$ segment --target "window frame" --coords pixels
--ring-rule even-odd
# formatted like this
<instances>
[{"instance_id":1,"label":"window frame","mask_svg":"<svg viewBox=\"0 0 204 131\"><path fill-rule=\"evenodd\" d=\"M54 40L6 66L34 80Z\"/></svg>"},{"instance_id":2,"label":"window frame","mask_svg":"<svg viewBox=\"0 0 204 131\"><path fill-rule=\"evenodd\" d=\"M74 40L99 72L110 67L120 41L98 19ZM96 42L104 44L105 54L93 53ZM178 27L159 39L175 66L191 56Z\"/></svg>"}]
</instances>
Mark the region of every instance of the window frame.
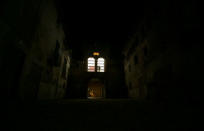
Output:
<instances>
[{"instance_id":1,"label":"window frame","mask_svg":"<svg viewBox=\"0 0 204 131\"><path fill-rule=\"evenodd\" d=\"M96 72L96 59L93 57L89 57L87 60L87 72ZM93 67L93 69L90 69L90 67Z\"/></svg>"},{"instance_id":2,"label":"window frame","mask_svg":"<svg viewBox=\"0 0 204 131\"><path fill-rule=\"evenodd\" d=\"M101 57L99 57L96 62L97 66L96 70L97 69L96 71L99 72L105 72L105 59ZM102 69L100 68L103 67Z\"/></svg>"}]
</instances>

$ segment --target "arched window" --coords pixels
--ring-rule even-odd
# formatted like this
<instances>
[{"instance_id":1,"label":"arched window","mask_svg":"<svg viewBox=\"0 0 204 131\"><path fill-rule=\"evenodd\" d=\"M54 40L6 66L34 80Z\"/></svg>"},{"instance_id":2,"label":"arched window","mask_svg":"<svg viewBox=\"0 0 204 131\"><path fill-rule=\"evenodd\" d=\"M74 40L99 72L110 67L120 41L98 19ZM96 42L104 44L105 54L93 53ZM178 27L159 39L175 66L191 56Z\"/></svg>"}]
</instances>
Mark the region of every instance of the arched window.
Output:
<instances>
[{"instance_id":1,"label":"arched window","mask_svg":"<svg viewBox=\"0 0 204 131\"><path fill-rule=\"evenodd\" d=\"M98 58L97 63L97 72L105 72L105 65L104 67L105 63L104 65L105 61L104 58Z\"/></svg>"},{"instance_id":2,"label":"arched window","mask_svg":"<svg viewBox=\"0 0 204 131\"><path fill-rule=\"evenodd\" d=\"M89 57L91 58L88 58L88 72L95 72L95 59L93 57Z\"/></svg>"}]
</instances>

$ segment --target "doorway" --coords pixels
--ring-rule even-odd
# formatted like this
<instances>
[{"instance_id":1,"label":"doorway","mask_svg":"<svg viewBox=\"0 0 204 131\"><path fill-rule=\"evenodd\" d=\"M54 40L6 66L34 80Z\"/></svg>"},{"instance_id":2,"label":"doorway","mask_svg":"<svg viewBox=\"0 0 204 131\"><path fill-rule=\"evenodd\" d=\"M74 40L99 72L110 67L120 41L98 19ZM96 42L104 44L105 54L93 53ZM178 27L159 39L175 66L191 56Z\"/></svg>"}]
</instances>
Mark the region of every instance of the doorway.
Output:
<instances>
[{"instance_id":1,"label":"doorway","mask_svg":"<svg viewBox=\"0 0 204 131\"><path fill-rule=\"evenodd\" d=\"M88 99L93 99L104 98L105 96L105 88L104 84L100 79L94 78L95 79L91 79L88 84L88 88L87 93Z\"/></svg>"}]
</instances>

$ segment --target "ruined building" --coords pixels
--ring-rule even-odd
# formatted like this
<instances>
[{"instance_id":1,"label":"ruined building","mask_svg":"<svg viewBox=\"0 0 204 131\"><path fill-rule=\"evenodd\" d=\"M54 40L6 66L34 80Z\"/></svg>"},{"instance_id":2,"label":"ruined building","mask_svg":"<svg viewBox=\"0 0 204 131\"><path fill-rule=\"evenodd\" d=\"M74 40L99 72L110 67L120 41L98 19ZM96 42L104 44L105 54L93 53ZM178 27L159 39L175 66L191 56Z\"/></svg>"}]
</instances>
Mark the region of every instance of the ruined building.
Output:
<instances>
[{"instance_id":1,"label":"ruined building","mask_svg":"<svg viewBox=\"0 0 204 131\"><path fill-rule=\"evenodd\" d=\"M8 117L10 126L8 130L81 130L106 130L110 131L115 130L127 131L142 130L195 130L196 126L193 122L193 113L198 112L202 94L200 90L202 82L201 78L202 60L201 11L201 7L198 1L194 1L182 2L173 0L159 1L138 1L134 3L123 2L113 3L90 3L86 2L76 3L68 1L58 0L6 0L2 5L0 19L0 65L3 78L1 87L5 87L8 103Z\"/></svg>"}]
</instances>

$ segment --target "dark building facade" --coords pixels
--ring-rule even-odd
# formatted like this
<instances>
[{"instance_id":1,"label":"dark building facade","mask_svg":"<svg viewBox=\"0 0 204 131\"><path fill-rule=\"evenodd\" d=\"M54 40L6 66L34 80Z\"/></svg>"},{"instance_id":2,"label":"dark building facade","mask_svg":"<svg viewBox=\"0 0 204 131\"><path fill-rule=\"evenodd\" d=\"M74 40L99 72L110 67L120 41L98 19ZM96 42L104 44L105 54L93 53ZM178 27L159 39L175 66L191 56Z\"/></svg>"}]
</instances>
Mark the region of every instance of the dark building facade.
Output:
<instances>
[{"instance_id":1,"label":"dark building facade","mask_svg":"<svg viewBox=\"0 0 204 131\"><path fill-rule=\"evenodd\" d=\"M198 82L195 81L195 76L199 76L199 71L196 71L199 62L199 58L201 55L198 50L201 48L201 44L199 32L200 32L200 24L199 10L200 9L196 8L197 3L192 1L188 3L176 2L171 1L167 2L162 2L156 3L152 2L151 5L144 5L145 10L144 15L137 27L135 32L129 40L126 45L123 52L125 56L124 62L124 66L126 83L128 90L129 97L146 100L161 101L165 102L170 101L178 101L187 102L196 100L200 95L196 90L194 84Z\"/></svg>"},{"instance_id":2,"label":"dark building facade","mask_svg":"<svg viewBox=\"0 0 204 131\"><path fill-rule=\"evenodd\" d=\"M54 1L42 0L44 1L32 1L28 2L23 0L21 1L6 1L4 9L5 13L1 20L2 33L1 34L1 54L2 59L1 66L4 70L3 71L5 74L4 79L5 79L4 83L7 88L9 99L13 99L15 100L19 99L24 100L30 99L34 100L51 99L56 99L63 98L66 92L68 71L70 64L70 52L65 46L65 36L62 24L58 21L59 17L57 8Z\"/></svg>"},{"instance_id":3,"label":"dark building facade","mask_svg":"<svg viewBox=\"0 0 204 131\"><path fill-rule=\"evenodd\" d=\"M103 98L123 98L127 97L127 91L125 92L124 82L123 75L123 68L121 65L123 61L121 60L123 59L119 52L112 51L111 49L107 47L102 44L93 44L84 49L84 50L81 56L77 57L77 53L76 52L75 57L73 53L72 60L72 62L70 70L71 70L68 82L70 85L67 92L68 93L68 97L83 98L87 98L88 96L89 85L91 81L95 79L96 80L103 85ZM94 58L95 60L96 65L94 70L96 71L92 72L89 72L88 69L88 58ZM98 72L97 69L97 61L100 57L104 59L104 72ZM99 54L98 56L94 56L94 52L100 53ZM77 52L77 50L72 50Z\"/></svg>"},{"instance_id":4,"label":"dark building facade","mask_svg":"<svg viewBox=\"0 0 204 131\"><path fill-rule=\"evenodd\" d=\"M6 129L11 130L66 130L74 131L91 130L114 131L163 130L161 131L176 130L196 130L201 122L196 116L200 116L202 102L203 74L203 51L202 28L202 5L196 0L184 1L172 0L150 1L146 0L129 3L126 1L91 3L84 1L48 0L7 0L1 4L0 13L0 67L2 76L0 85L1 89L6 88L5 94L8 96L8 116L9 120Z\"/></svg>"},{"instance_id":5,"label":"dark building facade","mask_svg":"<svg viewBox=\"0 0 204 131\"><path fill-rule=\"evenodd\" d=\"M196 76L199 71L201 53L200 28L201 24L200 19L199 4L195 1L185 3L173 1L157 2L140 2L141 7L134 10L133 8L127 12L128 16L121 15L116 15L116 19L108 23L102 15L100 20L91 19L92 16L83 17L79 19L69 16L66 17L66 13L69 13L74 10L67 10L62 1L57 2L52 0L32 1L28 2L24 0L18 1L19 2L10 0L4 3L3 14L1 17L1 36L1 66L5 75L4 79L5 87L7 87L9 98L27 99L55 99L67 97L68 98L87 98L89 94L88 92L91 81L103 85L104 88L103 93L104 98L123 98L128 97L145 100L147 99L170 100L179 98L184 100L192 97L196 98L201 95L196 95L192 96L193 83L198 83L193 76ZM105 72L87 72L87 62L89 57L95 57L92 52L100 52L100 57L105 59ZM124 25L120 27L120 17L126 18L127 16L131 17L132 23L128 22ZM90 17L90 22L76 23L85 19ZM126 25L131 29L125 30ZM87 14L82 12L82 16ZM97 20L102 22L97 24ZM123 32L127 31L126 36ZM95 24L91 20L95 20ZM105 30L110 29L110 32Z\"/></svg>"}]
</instances>

